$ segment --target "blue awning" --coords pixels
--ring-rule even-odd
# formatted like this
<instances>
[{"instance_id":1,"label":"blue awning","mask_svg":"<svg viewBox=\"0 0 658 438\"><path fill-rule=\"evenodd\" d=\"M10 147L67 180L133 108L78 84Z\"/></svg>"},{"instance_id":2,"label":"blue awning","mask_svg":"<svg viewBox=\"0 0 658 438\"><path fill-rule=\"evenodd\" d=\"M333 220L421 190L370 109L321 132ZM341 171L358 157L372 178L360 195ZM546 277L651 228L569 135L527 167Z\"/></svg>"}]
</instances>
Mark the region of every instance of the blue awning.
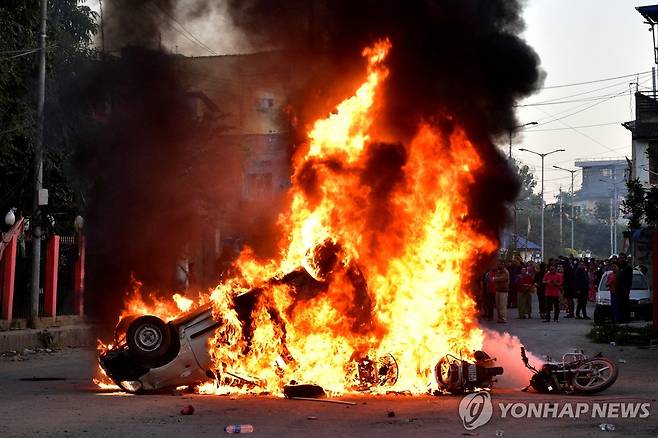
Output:
<instances>
[{"instance_id":1,"label":"blue awning","mask_svg":"<svg viewBox=\"0 0 658 438\"><path fill-rule=\"evenodd\" d=\"M533 242L526 239L526 238L516 235L516 248L518 249L537 250L541 250L541 246L540 246ZM514 241L513 238L513 233L505 232L501 235L501 248L509 248Z\"/></svg>"}]
</instances>

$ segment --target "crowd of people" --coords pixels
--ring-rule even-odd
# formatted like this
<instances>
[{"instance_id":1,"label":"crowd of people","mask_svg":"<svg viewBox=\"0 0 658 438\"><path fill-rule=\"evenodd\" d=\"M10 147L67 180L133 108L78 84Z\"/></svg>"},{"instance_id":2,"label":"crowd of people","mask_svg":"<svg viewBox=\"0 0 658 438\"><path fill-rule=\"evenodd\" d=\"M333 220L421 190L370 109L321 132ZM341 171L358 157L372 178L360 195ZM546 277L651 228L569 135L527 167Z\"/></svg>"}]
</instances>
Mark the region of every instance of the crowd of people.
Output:
<instances>
[{"instance_id":1,"label":"crowd of people","mask_svg":"<svg viewBox=\"0 0 658 438\"><path fill-rule=\"evenodd\" d=\"M611 293L611 302L614 321L620 323L630 320L629 298L633 275L633 269L624 253L607 260L581 259L561 257L540 263L530 261L524 262L520 258L509 261L500 260L497 265L483 276L480 283L479 305L481 316L490 321L496 317L497 323L507 323L509 309L517 308L519 319L533 318L532 297L536 293L538 304L538 315L544 322L559 321L560 311L566 312L564 318L591 319L587 312L587 301L595 301L597 288L605 272L610 272L606 277L606 284Z\"/></svg>"}]
</instances>

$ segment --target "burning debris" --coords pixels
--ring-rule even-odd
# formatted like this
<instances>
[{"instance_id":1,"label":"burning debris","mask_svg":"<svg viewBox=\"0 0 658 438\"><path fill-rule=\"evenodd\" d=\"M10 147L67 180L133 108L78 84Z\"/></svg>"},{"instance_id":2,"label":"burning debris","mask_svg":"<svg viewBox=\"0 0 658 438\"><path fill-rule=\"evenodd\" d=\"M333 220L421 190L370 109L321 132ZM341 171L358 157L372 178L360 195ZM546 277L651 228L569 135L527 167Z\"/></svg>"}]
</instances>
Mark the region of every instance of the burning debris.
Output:
<instances>
[{"instance_id":1,"label":"burning debris","mask_svg":"<svg viewBox=\"0 0 658 438\"><path fill-rule=\"evenodd\" d=\"M438 357L449 353L468 358L481 345L483 335L474 322L472 300L466 287L475 256L494 253L496 242L476 232L464 201L482 160L464 132L456 125L447 136L424 122L408 146L379 142L377 126L378 90L389 74L384 62L392 45L386 39L363 51L368 66L366 81L327 118L316 121L309 133L309 143L296 154L290 213L280 221L288 236L281 242L282 260L261 263L245 251L236 265L241 275L216 287L206 305L168 322L151 315L125 316L117 327L115 346L102 354L101 364L108 375L125 389L134 391L181 385L215 376L220 383L279 394L286 383L296 380L320 385L332 393L390 387L425 392L432 379L432 365ZM383 220L387 233L372 228L371 223ZM372 200L385 217L370 211ZM373 170L389 168L382 179ZM477 369L485 368L476 353ZM178 307L190 304L178 299ZM391 173L399 175L392 182Z\"/></svg>"},{"instance_id":2,"label":"burning debris","mask_svg":"<svg viewBox=\"0 0 658 438\"><path fill-rule=\"evenodd\" d=\"M215 289L199 297L192 307L185 297L155 307L140 299L130 300L112 346L103 349L100 362L109 377L131 392L211 380L198 388L200 392L260 392L283 395L291 385L316 385L329 395L357 391L460 392L489 387L502 370L481 350L485 335L477 324L471 290L473 277L498 248L498 233L506 219L505 202L513 199L518 186L491 139L516 125L511 107L516 99L528 94L542 81L536 54L516 36L522 28L518 1L471 1L355 2L317 3L318 9L302 14L309 26L294 25L299 18L297 1L285 2L272 11L268 1L228 2L236 23L254 36L277 47L300 50L298 29L308 29L314 45L337 66L310 80L301 103L291 96L289 116L298 141L291 160L292 177L284 212L278 217L275 255L265 258L246 247ZM293 58L313 55L293 50ZM343 80L335 80L344 68Z\"/></svg>"}]
</instances>

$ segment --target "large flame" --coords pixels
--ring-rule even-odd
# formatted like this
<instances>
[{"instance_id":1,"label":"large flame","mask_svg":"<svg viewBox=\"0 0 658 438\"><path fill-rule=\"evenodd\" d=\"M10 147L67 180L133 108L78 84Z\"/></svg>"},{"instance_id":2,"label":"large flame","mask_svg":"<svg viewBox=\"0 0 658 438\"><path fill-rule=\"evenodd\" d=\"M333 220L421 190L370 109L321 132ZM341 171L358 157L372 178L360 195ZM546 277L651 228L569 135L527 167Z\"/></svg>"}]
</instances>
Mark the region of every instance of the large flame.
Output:
<instances>
[{"instance_id":1,"label":"large flame","mask_svg":"<svg viewBox=\"0 0 658 438\"><path fill-rule=\"evenodd\" d=\"M391 353L396 358L400 374L394 389L425 392L433 378L433 366L445 353L466 356L482 346L483 336L474 319L475 306L468 289L475 259L495 251L497 243L477 233L468 211L469 190L474 182L474 172L483 165L477 151L459 125L447 134L422 121L412 140L405 143L383 141L389 134L381 132L377 109L384 105L381 88L389 73L384 63L392 44L385 39L362 51L368 63L366 80L326 118L316 121L308 131L308 143L294 155L289 212L279 219L284 238L280 243L280 258L262 263L247 249L236 262L238 276L218 286L210 295L214 314L222 323L209 347L219 375L246 376L263 390L278 394L290 380L319 384L331 392L348 392L354 383L348 371L356 359L381 357ZM232 303L235 296L259 288L248 327L244 327ZM285 274L303 267L321 287L311 291L283 281Z\"/></svg>"}]
</instances>

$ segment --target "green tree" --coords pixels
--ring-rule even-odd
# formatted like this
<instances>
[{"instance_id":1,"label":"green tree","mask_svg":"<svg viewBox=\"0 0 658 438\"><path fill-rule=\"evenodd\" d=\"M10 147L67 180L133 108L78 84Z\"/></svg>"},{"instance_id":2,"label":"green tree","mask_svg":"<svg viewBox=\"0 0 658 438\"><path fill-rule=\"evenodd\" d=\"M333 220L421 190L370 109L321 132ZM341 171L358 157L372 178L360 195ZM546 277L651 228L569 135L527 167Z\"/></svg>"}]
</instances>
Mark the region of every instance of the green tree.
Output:
<instances>
[{"instance_id":1,"label":"green tree","mask_svg":"<svg viewBox=\"0 0 658 438\"><path fill-rule=\"evenodd\" d=\"M628 227L631 229L637 229L641 227L642 221L644 215L645 201L645 190L638 178L627 180L627 197L622 203L622 211L629 217Z\"/></svg>"},{"instance_id":2,"label":"green tree","mask_svg":"<svg viewBox=\"0 0 658 438\"><path fill-rule=\"evenodd\" d=\"M645 214L648 226L658 230L658 186L653 185L647 192L646 195L645 210Z\"/></svg>"},{"instance_id":3,"label":"green tree","mask_svg":"<svg viewBox=\"0 0 658 438\"><path fill-rule=\"evenodd\" d=\"M40 0L4 0L0 8L0 53L0 149L0 213L4 214L9 208L14 207L25 214L29 214L33 200L32 167L35 132L37 75L39 54L37 49L40 18ZM60 224L70 223L77 208L70 179L66 170L74 147L65 141L70 124L66 122L76 112L77 108L58 108L62 84L68 83L95 53L91 45L96 28L94 12L80 0L48 0L47 41L46 123L44 134L45 161L44 166L44 186L50 190L50 213L63 216L56 221Z\"/></svg>"}]
</instances>

